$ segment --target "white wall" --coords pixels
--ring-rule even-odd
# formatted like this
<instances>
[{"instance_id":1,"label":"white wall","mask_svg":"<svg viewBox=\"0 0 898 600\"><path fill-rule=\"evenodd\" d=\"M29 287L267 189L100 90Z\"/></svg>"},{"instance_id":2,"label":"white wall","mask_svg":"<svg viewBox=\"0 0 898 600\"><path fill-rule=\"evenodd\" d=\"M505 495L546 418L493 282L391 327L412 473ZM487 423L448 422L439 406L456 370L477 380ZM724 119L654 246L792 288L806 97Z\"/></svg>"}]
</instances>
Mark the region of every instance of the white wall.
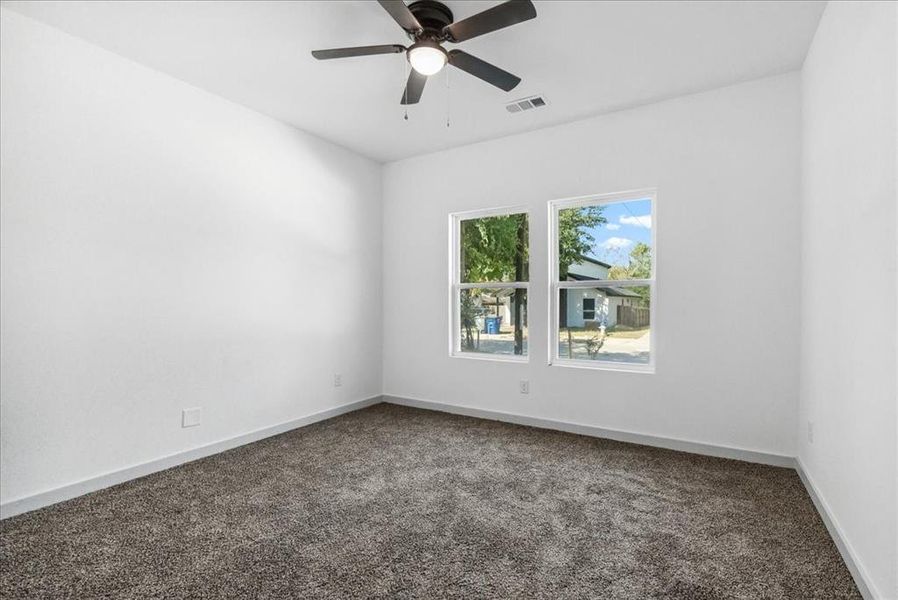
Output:
<instances>
[{"instance_id":1,"label":"white wall","mask_svg":"<svg viewBox=\"0 0 898 600\"><path fill-rule=\"evenodd\" d=\"M877 598L898 598L898 582L896 470L896 314L898 307L896 292L896 119L896 18L896 3L829 2L802 71L803 123L801 400L798 435L800 460L855 556ZM813 423L814 443L808 442L807 423Z\"/></svg>"},{"instance_id":2,"label":"white wall","mask_svg":"<svg viewBox=\"0 0 898 600\"><path fill-rule=\"evenodd\" d=\"M3 9L0 114L0 201L2 290L0 298L0 407L3 502L381 393L381 165ZM203 425L192 429L180 428L181 408L203 406ZM333 388L332 374L343 373L343 388Z\"/></svg>"},{"instance_id":3,"label":"white wall","mask_svg":"<svg viewBox=\"0 0 898 600\"><path fill-rule=\"evenodd\" d=\"M384 170L384 393L394 395L793 456L795 451L798 357L800 99L798 74L794 73L389 164ZM547 367L547 201L553 199L657 186L658 268L656 375ZM448 213L517 204L529 205L531 221L530 363L524 365L449 358L447 351ZM778 299L773 310L757 301L764 293ZM531 394L518 394L518 379L530 379Z\"/></svg>"}]
</instances>

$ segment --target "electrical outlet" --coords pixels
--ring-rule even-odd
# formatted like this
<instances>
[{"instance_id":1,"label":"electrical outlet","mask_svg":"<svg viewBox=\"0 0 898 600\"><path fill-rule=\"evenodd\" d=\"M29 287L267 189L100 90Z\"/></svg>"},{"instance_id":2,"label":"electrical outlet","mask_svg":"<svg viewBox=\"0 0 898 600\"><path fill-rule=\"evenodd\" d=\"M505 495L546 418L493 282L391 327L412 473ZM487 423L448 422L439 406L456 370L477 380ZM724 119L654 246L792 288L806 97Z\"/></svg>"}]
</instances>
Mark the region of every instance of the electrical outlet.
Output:
<instances>
[{"instance_id":1,"label":"electrical outlet","mask_svg":"<svg viewBox=\"0 0 898 600\"><path fill-rule=\"evenodd\" d=\"M529 394L530 390L529 380L520 380L519 383L519 390L521 394Z\"/></svg>"},{"instance_id":2,"label":"electrical outlet","mask_svg":"<svg viewBox=\"0 0 898 600\"><path fill-rule=\"evenodd\" d=\"M196 407L194 408L182 409L182 428L185 428L199 426L201 421L201 407Z\"/></svg>"},{"instance_id":3,"label":"electrical outlet","mask_svg":"<svg viewBox=\"0 0 898 600\"><path fill-rule=\"evenodd\" d=\"M334 387L341 387L342 385L342 375L338 373L334 375L334 379L333 381Z\"/></svg>"},{"instance_id":4,"label":"electrical outlet","mask_svg":"<svg viewBox=\"0 0 898 600\"><path fill-rule=\"evenodd\" d=\"M814 444L814 423L811 421L807 421L807 440L809 444Z\"/></svg>"}]
</instances>

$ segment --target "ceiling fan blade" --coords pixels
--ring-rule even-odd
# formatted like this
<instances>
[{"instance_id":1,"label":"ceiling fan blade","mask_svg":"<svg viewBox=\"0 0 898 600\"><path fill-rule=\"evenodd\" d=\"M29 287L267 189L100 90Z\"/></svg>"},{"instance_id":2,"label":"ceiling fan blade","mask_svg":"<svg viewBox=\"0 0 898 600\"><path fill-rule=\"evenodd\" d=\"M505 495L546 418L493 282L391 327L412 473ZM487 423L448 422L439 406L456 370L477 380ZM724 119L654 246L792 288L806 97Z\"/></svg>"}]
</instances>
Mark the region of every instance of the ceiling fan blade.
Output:
<instances>
[{"instance_id":1,"label":"ceiling fan blade","mask_svg":"<svg viewBox=\"0 0 898 600\"><path fill-rule=\"evenodd\" d=\"M319 60L382 54L388 54L404 52L406 48L400 45L376 45L374 46L366 46L318 50L312 51L313 57Z\"/></svg>"},{"instance_id":2,"label":"ceiling fan blade","mask_svg":"<svg viewBox=\"0 0 898 600\"><path fill-rule=\"evenodd\" d=\"M378 0L379 3L405 31L413 33L422 31L423 27L414 15L409 9L403 0Z\"/></svg>"},{"instance_id":3,"label":"ceiling fan blade","mask_svg":"<svg viewBox=\"0 0 898 600\"><path fill-rule=\"evenodd\" d=\"M454 42L460 42L529 20L537 16L535 7L530 0L510 0L463 20L446 26L442 31Z\"/></svg>"},{"instance_id":4,"label":"ceiling fan blade","mask_svg":"<svg viewBox=\"0 0 898 600\"><path fill-rule=\"evenodd\" d=\"M507 92L513 89L520 83L521 79L514 75L476 57L460 50L455 49L449 52L449 63L454 66L499 88Z\"/></svg>"},{"instance_id":5,"label":"ceiling fan blade","mask_svg":"<svg viewBox=\"0 0 898 600\"><path fill-rule=\"evenodd\" d=\"M402 105L415 104L419 102L422 95L425 84L428 76L422 75L413 69L411 69L405 90L402 97L401 102Z\"/></svg>"}]
</instances>

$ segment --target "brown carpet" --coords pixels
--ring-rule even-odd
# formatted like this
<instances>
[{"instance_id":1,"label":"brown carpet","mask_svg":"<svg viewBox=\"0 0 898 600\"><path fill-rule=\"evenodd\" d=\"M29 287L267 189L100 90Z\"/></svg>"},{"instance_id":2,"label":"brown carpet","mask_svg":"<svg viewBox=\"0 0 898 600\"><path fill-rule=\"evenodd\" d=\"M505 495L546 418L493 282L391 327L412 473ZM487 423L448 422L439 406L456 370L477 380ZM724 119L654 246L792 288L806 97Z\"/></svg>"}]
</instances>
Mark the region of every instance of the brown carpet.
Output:
<instances>
[{"instance_id":1,"label":"brown carpet","mask_svg":"<svg viewBox=\"0 0 898 600\"><path fill-rule=\"evenodd\" d=\"M861 598L794 471L389 405L379 405L1 522L0 589L3 598L442 598L763 599Z\"/></svg>"}]
</instances>

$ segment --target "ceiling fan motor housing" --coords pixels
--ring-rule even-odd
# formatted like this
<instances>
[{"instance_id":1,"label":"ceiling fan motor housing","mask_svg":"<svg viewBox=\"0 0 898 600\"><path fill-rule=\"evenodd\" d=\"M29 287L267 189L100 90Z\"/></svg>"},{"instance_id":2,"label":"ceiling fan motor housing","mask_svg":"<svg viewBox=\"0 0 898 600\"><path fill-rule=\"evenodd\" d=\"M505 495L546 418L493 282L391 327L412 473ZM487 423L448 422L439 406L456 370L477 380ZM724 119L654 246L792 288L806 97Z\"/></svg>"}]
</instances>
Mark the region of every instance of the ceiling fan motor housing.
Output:
<instances>
[{"instance_id":1,"label":"ceiling fan motor housing","mask_svg":"<svg viewBox=\"0 0 898 600\"><path fill-rule=\"evenodd\" d=\"M418 0L408 5L408 8L422 26L423 31L416 33L410 33L409 36L416 41L427 40L438 42L449 39L449 35L443 32L444 28L454 22L454 16L450 9L442 3L435 0Z\"/></svg>"}]
</instances>

